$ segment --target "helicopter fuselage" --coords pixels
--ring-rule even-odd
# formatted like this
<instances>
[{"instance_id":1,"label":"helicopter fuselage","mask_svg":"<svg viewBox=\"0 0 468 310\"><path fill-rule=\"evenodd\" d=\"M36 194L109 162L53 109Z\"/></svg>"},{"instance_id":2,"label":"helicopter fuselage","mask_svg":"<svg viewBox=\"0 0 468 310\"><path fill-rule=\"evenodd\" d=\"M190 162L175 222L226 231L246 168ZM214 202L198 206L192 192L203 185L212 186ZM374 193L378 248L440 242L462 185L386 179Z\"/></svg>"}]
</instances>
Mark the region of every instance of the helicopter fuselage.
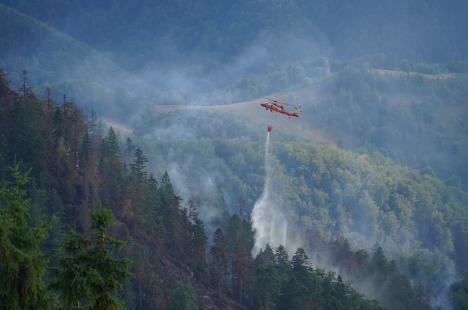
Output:
<instances>
[{"instance_id":1,"label":"helicopter fuselage","mask_svg":"<svg viewBox=\"0 0 468 310\"><path fill-rule=\"evenodd\" d=\"M259 104L263 107L268 111L280 113L286 115L290 117L299 117L299 114L296 112L291 112L287 110L281 105L273 103L267 102L265 103L264 103Z\"/></svg>"}]
</instances>

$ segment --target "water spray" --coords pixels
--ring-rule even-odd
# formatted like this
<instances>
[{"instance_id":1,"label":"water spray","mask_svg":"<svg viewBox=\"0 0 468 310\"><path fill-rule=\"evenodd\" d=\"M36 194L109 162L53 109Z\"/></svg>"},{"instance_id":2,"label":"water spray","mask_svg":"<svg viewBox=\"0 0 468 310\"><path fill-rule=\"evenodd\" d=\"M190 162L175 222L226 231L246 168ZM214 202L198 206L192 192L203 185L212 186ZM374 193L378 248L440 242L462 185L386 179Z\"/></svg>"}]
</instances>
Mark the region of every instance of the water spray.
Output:
<instances>
[{"instance_id":1,"label":"water spray","mask_svg":"<svg viewBox=\"0 0 468 310\"><path fill-rule=\"evenodd\" d=\"M270 142L270 135L272 128L270 125L267 130L267 134L265 144L265 153L264 157L265 167L265 182L263 191L259 199L255 202L252 214L252 226L254 231L255 239L254 246L252 250L252 255L256 255L269 244L273 247L286 244L287 230L287 223L285 218L280 209L281 203L281 197L278 196L278 191L275 191L274 172L269 152Z\"/></svg>"}]
</instances>

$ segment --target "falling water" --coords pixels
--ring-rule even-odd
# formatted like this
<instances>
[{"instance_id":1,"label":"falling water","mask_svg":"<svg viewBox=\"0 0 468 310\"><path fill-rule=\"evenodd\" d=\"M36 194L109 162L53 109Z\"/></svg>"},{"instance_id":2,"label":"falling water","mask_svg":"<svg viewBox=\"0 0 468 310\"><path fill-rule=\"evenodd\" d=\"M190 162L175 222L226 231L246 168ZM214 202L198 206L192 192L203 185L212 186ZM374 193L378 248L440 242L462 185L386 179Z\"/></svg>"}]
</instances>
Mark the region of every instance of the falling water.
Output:
<instances>
[{"instance_id":1,"label":"falling water","mask_svg":"<svg viewBox=\"0 0 468 310\"><path fill-rule=\"evenodd\" d=\"M270 134L268 131L265 144L265 182L263 191L260 197L255 203L252 213L252 223L255 234L255 241L252 253L254 256L258 254L261 249L265 248L266 244L270 244L270 246L276 247L281 244L286 245L287 229L287 223L284 216L280 210L281 204L281 197L278 196L278 191L275 191L275 177L269 153Z\"/></svg>"}]
</instances>

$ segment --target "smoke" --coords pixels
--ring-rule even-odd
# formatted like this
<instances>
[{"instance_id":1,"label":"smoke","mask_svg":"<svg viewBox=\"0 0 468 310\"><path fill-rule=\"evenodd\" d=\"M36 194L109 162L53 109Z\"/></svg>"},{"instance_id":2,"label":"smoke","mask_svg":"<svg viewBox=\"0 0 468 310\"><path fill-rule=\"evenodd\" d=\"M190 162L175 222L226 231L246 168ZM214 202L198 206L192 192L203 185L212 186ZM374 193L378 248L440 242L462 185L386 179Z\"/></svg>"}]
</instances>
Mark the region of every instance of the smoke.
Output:
<instances>
[{"instance_id":1,"label":"smoke","mask_svg":"<svg viewBox=\"0 0 468 310\"><path fill-rule=\"evenodd\" d=\"M317 32L302 31L292 28L281 34L276 32L252 34L252 40L238 48L228 61L212 60L211 54L198 51L199 55L187 54L177 49L170 36L157 44L165 50L154 55L165 54L171 57L147 56L155 51L149 48L146 57L139 57L144 51L137 49L125 38L121 41L133 49L125 63L134 70L125 69L117 60L125 57L110 57L120 50L114 46L105 53L101 49L95 50L71 36L55 30L45 24L17 12L9 12L12 18L5 19L3 32L15 34L16 40L5 40L1 54L1 63L11 70L27 69L31 84L42 90L43 86L50 86L58 101L64 93L80 105L94 108L101 114L138 128L137 136L148 136L148 145L153 145L155 141L173 141L175 146L181 140L193 140L200 144L211 138L251 137L243 124L203 113L192 112L189 118L176 113L166 114L160 118L154 117L153 106L157 104L186 103L222 103L259 97L300 85L305 80L322 76L328 77L335 71L334 58L325 57L319 67L314 61L334 52L327 37ZM351 84L348 89L340 82L329 93L344 93L343 98L333 96L326 92L321 93L313 109L305 109L301 124L313 124L325 132L335 132L344 127L343 137L373 137L376 143L398 155L403 153L431 155L437 167L453 167L455 150L449 147L445 153L440 153L439 144L407 133L418 133L417 122L398 110L383 109L385 101L369 100L370 105L359 113L349 112L359 108L357 95L361 89L366 89L367 85ZM199 199L200 215L211 231L220 215L222 206L228 208L239 194L232 189L251 176L255 163L248 166L251 171L228 178L224 176L234 165L226 161L227 153L218 153L207 144L195 154L194 145L176 153L177 147L168 146L164 153L156 148L148 153L162 169L168 169L177 193L184 198L184 204L195 195ZM252 254L255 255L268 244L272 246L284 245L290 252L303 243L301 226L294 220L284 185L279 183L280 172L270 153L270 134L266 136L264 160L265 178L262 192L255 204L252 213L255 242ZM363 247L370 249L379 236L371 226L377 223L379 206L367 203L363 196L358 208L353 209L354 227L344 233L353 248ZM81 18L68 16L76 28L68 33L79 33L84 25ZM357 129L368 121L367 114L377 121L364 129L362 134ZM395 256L409 246L408 240L404 240L408 246L397 244L393 246ZM403 134L404 139L388 138L398 127ZM251 203L261 190L261 185L252 187ZM20 25L15 24L21 19L28 27L20 33L16 30ZM370 54L373 50L363 46L362 55ZM421 156L414 155L414 163L422 164ZM133 63L136 57L141 58L138 65ZM334 104L342 98L345 105ZM355 36L349 36L349 40L358 42ZM402 240L406 237L400 229L399 234ZM316 256L318 252L309 251L309 255ZM302 92L297 100L304 101ZM426 145L436 145L437 149L430 148ZM394 112L398 118L389 118ZM21 49L15 42L23 43ZM383 244L388 252L388 244Z\"/></svg>"}]
</instances>

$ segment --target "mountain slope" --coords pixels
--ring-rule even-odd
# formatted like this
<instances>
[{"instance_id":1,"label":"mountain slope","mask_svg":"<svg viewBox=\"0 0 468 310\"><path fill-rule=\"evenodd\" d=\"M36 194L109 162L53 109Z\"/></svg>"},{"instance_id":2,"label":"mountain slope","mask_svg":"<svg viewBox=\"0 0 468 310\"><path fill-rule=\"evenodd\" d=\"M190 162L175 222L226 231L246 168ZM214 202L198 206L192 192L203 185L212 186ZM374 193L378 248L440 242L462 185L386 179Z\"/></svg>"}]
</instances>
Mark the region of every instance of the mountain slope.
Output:
<instances>
[{"instance_id":1,"label":"mountain slope","mask_svg":"<svg viewBox=\"0 0 468 310\"><path fill-rule=\"evenodd\" d=\"M409 71L368 68L358 63L344 68L328 77L318 78L307 86L294 91L280 92L266 96L289 102L302 107L303 112L300 117L291 119L279 114L265 111L260 105L266 98L250 101L217 105L198 105L154 106L150 108L149 115L169 114L168 119L177 115L192 111L199 115L204 111L236 116L249 121L254 126L263 129L272 124L275 134L285 135L291 139L303 139L314 142L328 142L361 152L379 152L401 164L415 168L425 173L434 174L452 186L466 189L468 185L467 157L468 153L467 125L464 121L468 116L466 105L468 78L466 74L447 71L432 74ZM144 123L139 126L144 132Z\"/></svg>"},{"instance_id":2,"label":"mountain slope","mask_svg":"<svg viewBox=\"0 0 468 310\"><path fill-rule=\"evenodd\" d=\"M460 188L448 186L433 176L401 166L377 153L369 154L355 154L328 144L311 144L301 137L301 132L294 136L294 126L289 127L289 122L301 121L284 118L273 130L271 147L274 154L279 209L288 220L288 243L294 246L302 245L317 256L317 263L333 269L341 267L327 265L330 260L317 245L316 240L329 241L338 236L345 236L354 249L372 249L375 244L380 244L416 282L420 282L435 301L439 298L446 300L448 285L455 277L456 271L467 268L466 253L468 237L465 233L468 197ZM154 118L148 115L147 123L143 122L135 130L149 154L153 154L163 166L169 167L175 185L184 199L200 199L201 214L208 225L215 223L221 209L226 208L235 213L240 200L244 208L250 209L261 193L263 182L263 140L266 130L258 122L261 117L269 117L270 113L261 109L256 102L221 106L174 106L158 107ZM308 131L303 132L312 141L317 141ZM358 285L367 286L355 279Z\"/></svg>"},{"instance_id":3,"label":"mountain slope","mask_svg":"<svg viewBox=\"0 0 468 310\"><path fill-rule=\"evenodd\" d=\"M40 1L1 0L2 2L46 22L99 49L110 53L130 66L138 67L161 56L165 61L178 59L173 54L186 57L199 55L198 59L211 58L219 60L234 59L249 47L265 44L274 49L270 52L289 59L297 57L303 58L316 52L343 59L355 58L383 52L403 58L420 61L437 62L463 59L468 55L468 45L464 38L468 25L465 17L468 11L467 3L461 0L439 1L414 0L410 1L394 1L386 0L377 2L365 0L355 1L352 6L348 2L315 0L275 1L220 1L216 2L201 0L189 3L184 1L135 2L130 0L102 1L97 5L94 1L65 2L57 0L48 1L46 6ZM281 43L289 40L289 44L285 49Z\"/></svg>"},{"instance_id":4,"label":"mountain slope","mask_svg":"<svg viewBox=\"0 0 468 310\"><path fill-rule=\"evenodd\" d=\"M6 6L0 4L0 43L2 47L0 51L0 65L10 73L9 77L15 85L20 85L22 81L22 69L27 70L27 83L38 89L39 93L45 92L45 86L52 88L52 95L59 101L64 93L71 99L80 97L80 104L85 107L91 107L110 116L120 115L129 108L125 101L139 96L136 92L146 84L126 73L111 61L95 50L46 24Z\"/></svg>"},{"instance_id":5,"label":"mountain slope","mask_svg":"<svg viewBox=\"0 0 468 310\"><path fill-rule=\"evenodd\" d=\"M0 219L2 256L0 274L3 282L0 288L1 308L65 308L76 305L113 308L123 305L128 309L262 309L264 305L281 309L296 305L301 308L324 308L330 305L342 309L382 309L376 301L367 299L336 275L311 266L303 250L299 248L290 260L284 248L266 249L254 259L250 254L253 243L253 233L250 221L243 216L224 214L219 220L209 252L205 227L198 214L197 202L191 200L188 207L181 206L181 198L177 196L167 172L159 180L145 169L148 159L138 146L127 140L124 145L111 127L105 135L96 116L88 118L72 103L57 104L53 101L41 101L28 89L25 96L11 90L5 78L4 71L0 70ZM130 258L133 264L122 258Z\"/></svg>"}]
</instances>

